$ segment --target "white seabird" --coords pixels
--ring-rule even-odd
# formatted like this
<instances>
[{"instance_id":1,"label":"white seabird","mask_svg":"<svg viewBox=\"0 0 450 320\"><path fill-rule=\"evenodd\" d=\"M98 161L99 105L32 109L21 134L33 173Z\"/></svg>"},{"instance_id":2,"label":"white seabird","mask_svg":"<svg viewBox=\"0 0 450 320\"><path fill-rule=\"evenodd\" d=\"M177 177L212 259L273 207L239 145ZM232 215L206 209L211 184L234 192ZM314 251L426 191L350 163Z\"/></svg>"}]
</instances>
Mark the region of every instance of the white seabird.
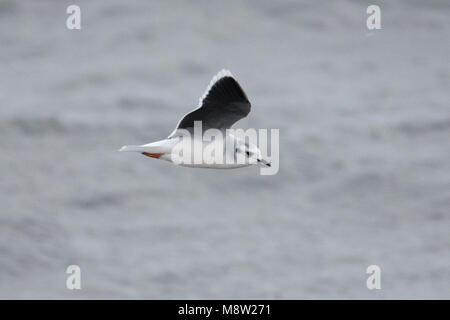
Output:
<instances>
[{"instance_id":1,"label":"white seabird","mask_svg":"<svg viewBox=\"0 0 450 320\"><path fill-rule=\"evenodd\" d=\"M134 145L124 146L118 151L133 152L138 152L149 157L169 161L183 166L194 167L224 169L237 168L257 164L270 167L270 163L262 158L260 149L253 144L244 141L226 131L236 122L250 114L251 105L245 93L230 71L224 69L214 76L202 97L199 100L199 104L197 108L184 116L178 123L176 127L167 139L162 140L142 145ZM202 160L203 153L198 157L201 161L180 162L174 161L174 150L188 134L194 132L194 123L201 120L202 130L217 129L223 133L220 143L222 153L213 154L216 159ZM211 141L205 141L202 135L199 139L195 134L192 138L189 134L192 145L199 144L204 148L211 144ZM191 155L195 158L200 151L194 149ZM235 160L244 158L244 162Z\"/></svg>"}]
</instances>

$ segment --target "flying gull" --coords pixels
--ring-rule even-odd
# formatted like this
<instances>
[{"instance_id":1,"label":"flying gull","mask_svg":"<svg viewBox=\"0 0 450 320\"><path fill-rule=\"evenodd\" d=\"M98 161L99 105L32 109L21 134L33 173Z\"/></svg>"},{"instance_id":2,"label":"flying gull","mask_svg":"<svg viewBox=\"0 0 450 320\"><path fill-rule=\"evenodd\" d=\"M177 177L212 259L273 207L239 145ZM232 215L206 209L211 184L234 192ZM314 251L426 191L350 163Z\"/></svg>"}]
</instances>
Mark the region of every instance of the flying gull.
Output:
<instances>
[{"instance_id":1,"label":"flying gull","mask_svg":"<svg viewBox=\"0 0 450 320\"><path fill-rule=\"evenodd\" d=\"M194 167L224 169L238 168L255 164L270 167L270 163L262 158L259 148L230 133L228 129L236 122L250 114L251 105L245 93L230 71L224 69L214 76L202 97L199 100L199 104L197 108L184 116L178 123L175 129L166 139L142 145L131 145L122 147L119 151L138 152L149 157L169 161L183 166ZM196 125L201 123L202 130L215 129L215 132L224 133L214 140L205 140L201 134L200 138L194 134ZM194 149L189 149L190 156L194 158L194 161L184 161L174 160L175 150L179 150L180 144L185 147L194 145ZM212 159L204 159L202 151L213 143L216 143L215 147L219 146L219 152L211 152ZM185 153L187 149L182 147L180 155ZM196 143L201 147L199 152L195 147ZM235 161L239 158L245 161Z\"/></svg>"}]
</instances>

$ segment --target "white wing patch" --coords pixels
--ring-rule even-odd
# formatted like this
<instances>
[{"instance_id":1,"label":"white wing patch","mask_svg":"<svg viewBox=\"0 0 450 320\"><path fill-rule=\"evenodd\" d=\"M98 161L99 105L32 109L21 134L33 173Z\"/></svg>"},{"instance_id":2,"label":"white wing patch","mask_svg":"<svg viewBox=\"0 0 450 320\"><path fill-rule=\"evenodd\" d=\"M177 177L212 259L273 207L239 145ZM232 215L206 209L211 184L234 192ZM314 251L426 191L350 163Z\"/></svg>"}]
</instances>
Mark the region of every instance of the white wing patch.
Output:
<instances>
[{"instance_id":1,"label":"white wing patch","mask_svg":"<svg viewBox=\"0 0 450 320\"><path fill-rule=\"evenodd\" d=\"M200 97L198 107L197 109L201 107L203 103L204 98L205 99L209 92L216 82L225 77L229 77L234 78L232 74L229 70L225 69L223 69L217 73L212 79L209 84L206 90L202 96Z\"/></svg>"},{"instance_id":2,"label":"white wing patch","mask_svg":"<svg viewBox=\"0 0 450 320\"><path fill-rule=\"evenodd\" d=\"M225 77L230 77L234 78L234 77L230 71L226 69L223 69L217 73L212 79L203 95L199 98L199 103L196 109L193 110L184 115L179 121L176 126L172 133L170 134L168 138L169 138L173 137L176 133L177 129L184 117L192 112L201 108L203 103L204 98L205 99L209 92L216 82Z\"/></svg>"}]
</instances>

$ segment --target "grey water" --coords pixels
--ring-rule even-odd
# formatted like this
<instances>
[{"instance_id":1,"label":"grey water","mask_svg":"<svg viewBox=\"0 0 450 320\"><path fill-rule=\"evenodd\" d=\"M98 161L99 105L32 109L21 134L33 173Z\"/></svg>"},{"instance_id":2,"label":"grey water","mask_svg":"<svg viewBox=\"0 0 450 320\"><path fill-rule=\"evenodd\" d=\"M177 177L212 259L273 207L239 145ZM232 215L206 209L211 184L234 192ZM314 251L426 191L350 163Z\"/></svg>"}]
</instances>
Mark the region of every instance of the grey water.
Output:
<instances>
[{"instance_id":1,"label":"grey water","mask_svg":"<svg viewBox=\"0 0 450 320\"><path fill-rule=\"evenodd\" d=\"M280 299L322 299L450 298L450 67L449 1L125 1L25 1L1 0L0 11L0 298L59 299ZM280 129L280 171L274 176L261 176L257 167L228 170L191 169L142 156L116 152L122 145L145 143L165 138L184 114L193 109L214 74L224 67L231 70L252 102L252 113L234 127ZM75 3L81 7L81 30L66 29L66 7ZM382 30L366 29L367 5L381 5ZM81 290L66 289L66 267L73 264L81 266ZM381 290L366 289L366 268L374 264L381 267Z\"/></svg>"}]
</instances>

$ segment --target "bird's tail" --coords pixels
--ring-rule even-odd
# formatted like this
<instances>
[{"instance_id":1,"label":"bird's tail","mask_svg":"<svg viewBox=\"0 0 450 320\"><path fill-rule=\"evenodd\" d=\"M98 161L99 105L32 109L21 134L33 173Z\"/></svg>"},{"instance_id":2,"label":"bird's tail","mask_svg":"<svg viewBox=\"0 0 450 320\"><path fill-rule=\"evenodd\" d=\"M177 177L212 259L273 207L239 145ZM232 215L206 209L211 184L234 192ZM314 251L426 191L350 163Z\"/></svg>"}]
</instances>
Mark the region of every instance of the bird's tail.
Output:
<instances>
[{"instance_id":1,"label":"bird's tail","mask_svg":"<svg viewBox=\"0 0 450 320\"><path fill-rule=\"evenodd\" d=\"M122 147L117 151L124 152L143 152L148 151L148 146L147 148L143 146L135 145L127 145Z\"/></svg>"},{"instance_id":2,"label":"bird's tail","mask_svg":"<svg viewBox=\"0 0 450 320\"><path fill-rule=\"evenodd\" d=\"M128 146L124 146L118 151L123 152L138 152L142 153L142 154L152 158L160 158L164 153L160 151L161 148L157 146L141 145L142 146L134 145L130 145Z\"/></svg>"},{"instance_id":3,"label":"bird's tail","mask_svg":"<svg viewBox=\"0 0 450 320\"><path fill-rule=\"evenodd\" d=\"M165 140L158 141L143 145L127 145L122 147L119 151L124 152L139 152L144 153L142 152L153 153L165 153L170 152L173 145L176 141L174 143L174 140L167 139Z\"/></svg>"}]
</instances>

